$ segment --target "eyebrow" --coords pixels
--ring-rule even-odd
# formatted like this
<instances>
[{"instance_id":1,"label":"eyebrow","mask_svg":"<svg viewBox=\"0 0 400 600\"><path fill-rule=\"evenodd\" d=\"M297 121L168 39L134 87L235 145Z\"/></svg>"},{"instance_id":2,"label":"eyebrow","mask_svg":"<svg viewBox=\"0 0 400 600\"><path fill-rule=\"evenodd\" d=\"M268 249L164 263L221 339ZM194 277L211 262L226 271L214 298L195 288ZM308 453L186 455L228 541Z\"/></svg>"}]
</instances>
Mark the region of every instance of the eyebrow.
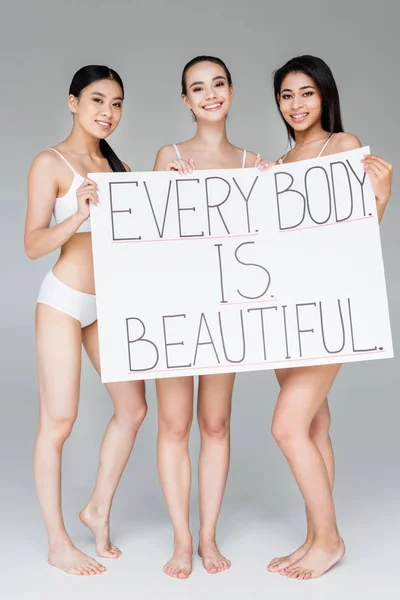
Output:
<instances>
[{"instance_id":1,"label":"eyebrow","mask_svg":"<svg viewBox=\"0 0 400 600\"><path fill-rule=\"evenodd\" d=\"M199 82L195 82L190 85L190 88L196 85L204 84L204 81L197 81ZM214 81L218 79L221 79L226 80L226 77L225 77L221 75L215 77L211 80Z\"/></svg>"},{"instance_id":2,"label":"eyebrow","mask_svg":"<svg viewBox=\"0 0 400 600\"><path fill-rule=\"evenodd\" d=\"M307 85L299 88L300 90L309 89L307 88L316 89L314 86L311 85ZM281 94L285 92L293 92L293 90L287 88L280 91Z\"/></svg>"},{"instance_id":3,"label":"eyebrow","mask_svg":"<svg viewBox=\"0 0 400 600\"><path fill-rule=\"evenodd\" d=\"M106 98L106 96L99 92L95 91L91 93L93 94L91 95L96 95L102 97L102 98ZM113 101L118 100L123 101L123 98L119 96L120 97L117 97L113 98Z\"/></svg>"}]
</instances>

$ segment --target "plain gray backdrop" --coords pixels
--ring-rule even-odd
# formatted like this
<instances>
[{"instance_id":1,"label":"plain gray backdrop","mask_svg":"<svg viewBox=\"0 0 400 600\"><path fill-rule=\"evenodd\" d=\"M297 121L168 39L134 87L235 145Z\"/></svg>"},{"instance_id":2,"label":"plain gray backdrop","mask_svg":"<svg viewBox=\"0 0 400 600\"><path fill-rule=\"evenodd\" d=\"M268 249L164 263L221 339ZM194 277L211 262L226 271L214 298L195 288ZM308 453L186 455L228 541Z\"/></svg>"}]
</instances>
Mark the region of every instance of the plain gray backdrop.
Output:
<instances>
[{"instance_id":1,"label":"plain gray backdrop","mask_svg":"<svg viewBox=\"0 0 400 600\"><path fill-rule=\"evenodd\" d=\"M286 134L274 103L270 73L293 56L309 53L322 57L331 66L340 91L345 130L356 134L378 154L392 162L395 168L393 194L381 227L392 328L396 352L400 326L398 161L399 115L399 0L273 1L261 0L165 1L45 0L2 2L0 30L1 66L1 236L1 449L1 530L0 596L5 599L104 598L168 599L227 598L315 598L352 597L396 599L400 597L398 574L400 417L399 400L400 371L397 359L343 366L330 397L333 418L332 435L337 461L336 503L340 528L348 548L344 562L320 580L299 583L266 572L268 559L294 549L303 541L305 533L302 501L288 467L270 435L270 421L278 389L272 371L239 375L235 386L232 427L232 464L219 531L220 549L233 561L231 570L216 577L206 574L197 558L189 581L170 580L160 569L172 553L172 534L155 471L156 411L153 381L148 386L149 413L116 496L112 521L114 542L122 548L124 556L108 566L107 574L92 578L73 578L46 565L46 540L34 491L31 465L38 411L33 319L36 296L42 278L56 259L56 254L31 263L23 253L23 233L26 202L26 176L33 157L40 151L61 141L70 132L71 118L67 106L68 87L75 70L88 63L106 64L119 71L126 85L123 121L109 142L133 170L151 170L159 146L189 138L195 128L180 99L180 76L183 65L196 54L214 54L224 59L232 73L236 91L227 129L232 142L274 159L286 150ZM90 496L96 471L100 440L112 411L108 396L85 357L79 419L65 450L63 478L65 518L72 538L82 550L94 554L92 539L77 520L78 512ZM193 533L198 531L197 483L194 472L192 507ZM191 448L195 466L198 449L198 431L194 423Z\"/></svg>"}]
</instances>

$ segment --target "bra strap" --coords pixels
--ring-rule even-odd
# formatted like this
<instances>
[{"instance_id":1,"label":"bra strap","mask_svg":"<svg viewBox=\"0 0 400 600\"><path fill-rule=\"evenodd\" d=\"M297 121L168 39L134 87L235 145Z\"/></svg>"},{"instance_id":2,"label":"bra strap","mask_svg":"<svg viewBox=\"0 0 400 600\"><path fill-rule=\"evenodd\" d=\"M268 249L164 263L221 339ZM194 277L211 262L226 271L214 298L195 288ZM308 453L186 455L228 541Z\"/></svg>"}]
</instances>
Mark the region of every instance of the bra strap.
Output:
<instances>
[{"instance_id":1,"label":"bra strap","mask_svg":"<svg viewBox=\"0 0 400 600\"><path fill-rule=\"evenodd\" d=\"M74 173L74 174L78 174L77 173L75 170L62 154L59 151L52 147L48 148L48 149L53 151L60 156L60 157L66 164Z\"/></svg>"},{"instance_id":2,"label":"bra strap","mask_svg":"<svg viewBox=\"0 0 400 600\"><path fill-rule=\"evenodd\" d=\"M176 154L178 158L178 159L182 159L181 155L178 148L176 144L172 144L175 150Z\"/></svg>"},{"instance_id":3,"label":"bra strap","mask_svg":"<svg viewBox=\"0 0 400 600\"><path fill-rule=\"evenodd\" d=\"M247 150L244 150L243 153L243 155L242 168L245 168L246 162Z\"/></svg>"},{"instance_id":4,"label":"bra strap","mask_svg":"<svg viewBox=\"0 0 400 600\"><path fill-rule=\"evenodd\" d=\"M335 133L331 134L324 144L319 154L318 153L318 158L321 157L327 146L331 140L333 138L335 134L333 134Z\"/></svg>"}]
</instances>

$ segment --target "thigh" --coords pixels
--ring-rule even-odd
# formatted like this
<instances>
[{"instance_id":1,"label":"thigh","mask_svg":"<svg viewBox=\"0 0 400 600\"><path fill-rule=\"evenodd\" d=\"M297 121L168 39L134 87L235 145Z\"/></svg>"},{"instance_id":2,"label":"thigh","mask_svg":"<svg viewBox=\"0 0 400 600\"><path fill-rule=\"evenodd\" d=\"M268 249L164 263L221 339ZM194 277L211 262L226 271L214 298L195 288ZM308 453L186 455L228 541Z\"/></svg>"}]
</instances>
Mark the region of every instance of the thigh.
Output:
<instances>
[{"instance_id":1,"label":"thigh","mask_svg":"<svg viewBox=\"0 0 400 600\"><path fill-rule=\"evenodd\" d=\"M105 384L113 403L116 412L129 410L130 411L135 411L139 408L145 406L145 387L143 381L127 381L123 382L117 382ZM98 332L98 326L97 321L82 330L82 342L89 359L99 375L101 374L99 345Z\"/></svg>"},{"instance_id":2,"label":"thigh","mask_svg":"<svg viewBox=\"0 0 400 600\"><path fill-rule=\"evenodd\" d=\"M76 418L78 408L81 366L81 327L79 321L70 316L47 305L38 303L36 309L36 348L37 352L41 417L47 417L53 420L60 419L72 419Z\"/></svg>"},{"instance_id":3,"label":"thigh","mask_svg":"<svg viewBox=\"0 0 400 600\"><path fill-rule=\"evenodd\" d=\"M295 428L309 427L312 421L324 404L328 393L332 386L341 366L340 364L332 364L316 366L292 368L288 369L288 373L284 375L281 385L281 390L275 410L274 416L274 420L283 419L288 422Z\"/></svg>"},{"instance_id":4,"label":"thigh","mask_svg":"<svg viewBox=\"0 0 400 600\"><path fill-rule=\"evenodd\" d=\"M199 378L198 405L198 414L200 418L222 418L226 419L230 417L231 411L231 405L233 389L235 378L235 373L224 374L202 375Z\"/></svg>"}]
</instances>

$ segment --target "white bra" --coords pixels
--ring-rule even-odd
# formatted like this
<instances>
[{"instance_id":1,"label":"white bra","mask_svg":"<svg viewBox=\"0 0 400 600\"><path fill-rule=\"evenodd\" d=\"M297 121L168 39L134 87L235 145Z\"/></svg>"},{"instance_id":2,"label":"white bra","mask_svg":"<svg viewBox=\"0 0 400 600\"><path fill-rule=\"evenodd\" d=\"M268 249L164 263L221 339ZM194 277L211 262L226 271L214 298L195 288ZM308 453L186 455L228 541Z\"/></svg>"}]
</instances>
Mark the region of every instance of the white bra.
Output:
<instances>
[{"instance_id":1,"label":"white bra","mask_svg":"<svg viewBox=\"0 0 400 600\"><path fill-rule=\"evenodd\" d=\"M243 153L242 168L245 168L246 160L247 150L244 150ZM172 144L174 148L177 155L178 159L182 159L182 157L176 144Z\"/></svg>"},{"instance_id":2,"label":"white bra","mask_svg":"<svg viewBox=\"0 0 400 600\"><path fill-rule=\"evenodd\" d=\"M58 154L61 158L73 172L74 177L70 187L64 196L60 198L56 198L53 210L54 219L56 224L59 224L77 212L78 207L78 203L76 195L76 192L85 179L83 176L76 172L70 164L59 151L54 148L48 148ZM76 233L87 232L91 232L90 217L79 227Z\"/></svg>"}]
</instances>

